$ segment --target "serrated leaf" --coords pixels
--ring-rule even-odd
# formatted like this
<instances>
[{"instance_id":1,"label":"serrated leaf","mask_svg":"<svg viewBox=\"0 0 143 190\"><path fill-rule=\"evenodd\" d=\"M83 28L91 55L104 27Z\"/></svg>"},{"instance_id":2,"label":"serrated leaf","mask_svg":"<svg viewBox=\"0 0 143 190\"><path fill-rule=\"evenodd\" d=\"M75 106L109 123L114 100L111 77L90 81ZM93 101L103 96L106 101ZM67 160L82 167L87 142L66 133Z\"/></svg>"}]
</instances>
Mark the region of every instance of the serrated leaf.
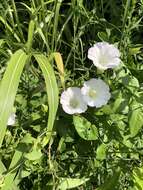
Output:
<instances>
[{"instance_id":1,"label":"serrated leaf","mask_svg":"<svg viewBox=\"0 0 143 190\"><path fill-rule=\"evenodd\" d=\"M75 178L61 178L60 180L60 184L59 184L57 189L60 190L65 190L75 188L83 184L90 179L88 178L83 178L79 179Z\"/></svg>"},{"instance_id":2,"label":"serrated leaf","mask_svg":"<svg viewBox=\"0 0 143 190\"><path fill-rule=\"evenodd\" d=\"M88 120L83 117L79 116L74 116L73 118L73 122L76 130L80 137L86 140L97 140L98 138L98 131L95 125L92 125Z\"/></svg>"},{"instance_id":3,"label":"serrated leaf","mask_svg":"<svg viewBox=\"0 0 143 190\"><path fill-rule=\"evenodd\" d=\"M10 114L11 114L14 102L20 79L21 74L23 70L24 65L25 65L27 60L29 56L22 50L17 50L12 56L9 62L3 78L1 82L0 89L0 147L1 147L5 134L7 123Z\"/></svg>"}]
</instances>

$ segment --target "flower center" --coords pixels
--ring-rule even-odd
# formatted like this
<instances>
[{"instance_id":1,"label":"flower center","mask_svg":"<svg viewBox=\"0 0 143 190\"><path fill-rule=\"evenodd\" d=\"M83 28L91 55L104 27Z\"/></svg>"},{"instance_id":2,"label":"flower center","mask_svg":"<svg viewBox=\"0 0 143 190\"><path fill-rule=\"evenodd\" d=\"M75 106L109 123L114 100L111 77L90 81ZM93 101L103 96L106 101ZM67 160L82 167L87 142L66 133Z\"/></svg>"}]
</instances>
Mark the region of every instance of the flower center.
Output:
<instances>
[{"instance_id":1,"label":"flower center","mask_svg":"<svg viewBox=\"0 0 143 190\"><path fill-rule=\"evenodd\" d=\"M79 104L79 102L75 99L71 99L70 102L70 106L73 108L77 108Z\"/></svg>"},{"instance_id":2,"label":"flower center","mask_svg":"<svg viewBox=\"0 0 143 190\"><path fill-rule=\"evenodd\" d=\"M101 65L106 65L108 61L107 55L106 57L103 53L100 57L99 61Z\"/></svg>"},{"instance_id":3,"label":"flower center","mask_svg":"<svg viewBox=\"0 0 143 190\"><path fill-rule=\"evenodd\" d=\"M91 98L95 99L97 94L95 90L91 89L90 89L88 94L90 98Z\"/></svg>"}]
</instances>

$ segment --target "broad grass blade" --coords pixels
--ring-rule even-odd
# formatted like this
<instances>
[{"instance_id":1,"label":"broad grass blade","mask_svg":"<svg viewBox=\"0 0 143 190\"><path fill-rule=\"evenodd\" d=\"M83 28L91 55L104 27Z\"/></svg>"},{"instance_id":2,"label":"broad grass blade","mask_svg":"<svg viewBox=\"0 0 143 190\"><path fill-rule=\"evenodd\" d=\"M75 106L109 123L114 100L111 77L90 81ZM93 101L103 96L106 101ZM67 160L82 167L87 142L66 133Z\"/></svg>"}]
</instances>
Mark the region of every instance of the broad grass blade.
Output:
<instances>
[{"instance_id":1,"label":"broad grass blade","mask_svg":"<svg viewBox=\"0 0 143 190\"><path fill-rule=\"evenodd\" d=\"M9 62L5 72L3 78L1 82L0 91L0 148L1 146L5 135L7 124L8 119L12 111L14 101L18 87L18 86L20 79L21 74L28 58L28 55L22 50L17 50L12 56Z\"/></svg>"},{"instance_id":2,"label":"broad grass blade","mask_svg":"<svg viewBox=\"0 0 143 190\"><path fill-rule=\"evenodd\" d=\"M48 96L49 114L48 122L47 126L48 128L47 132L46 137L43 143L44 146L48 143L52 134L52 131L56 114L58 106L58 88L57 84L56 79L53 68L52 67L49 62L48 58L42 54L34 54L34 56L38 63L43 73L45 79L47 95Z\"/></svg>"}]
</instances>

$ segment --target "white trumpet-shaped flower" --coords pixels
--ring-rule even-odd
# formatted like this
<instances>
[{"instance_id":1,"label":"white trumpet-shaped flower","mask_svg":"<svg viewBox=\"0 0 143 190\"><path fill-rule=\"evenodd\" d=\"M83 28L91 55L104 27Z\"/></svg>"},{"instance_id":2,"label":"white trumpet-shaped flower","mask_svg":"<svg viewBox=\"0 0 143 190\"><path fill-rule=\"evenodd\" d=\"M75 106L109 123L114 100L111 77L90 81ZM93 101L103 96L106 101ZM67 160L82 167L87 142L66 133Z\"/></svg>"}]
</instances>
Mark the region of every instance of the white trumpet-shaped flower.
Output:
<instances>
[{"instance_id":1,"label":"white trumpet-shaped flower","mask_svg":"<svg viewBox=\"0 0 143 190\"><path fill-rule=\"evenodd\" d=\"M69 87L68 89L61 94L61 97L60 102L62 105L63 110L67 113L70 114L82 113L86 111L87 109L87 105L83 99L83 96L82 96L80 88L74 87Z\"/></svg>"},{"instance_id":2,"label":"white trumpet-shaped flower","mask_svg":"<svg viewBox=\"0 0 143 190\"><path fill-rule=\"evenodd\" d=\"M82 93L84 99L88 106L94 107L98 107L97 108L102 106L106 104L107 104L108 100L110 99L111 95L109 91L109 87L108 86L103 80L99 79L93 79L95 78L91 79L90 80L85 82L84 85L81 89L81 93Z\"/></svg>"},{"instance_id":3,"label":"white trumpet-shaped flower","mask_svg":"<svg viewBox=\"0 0 143 190\"><path fill-rule=\"evenodd\" d=\"M120 53L118 49L113 45L106 42L98 42L100 43L96 43L93 47L89 48L88 53L88 58L93 61L93 64L98 68L102 70L105 70L109 68L113 68L119 65L121 61L120 58Z\"/></svg>"},{"instance_id":4,"label":"white trumpet-shaped flower","mask_svg":"<svg viewBox=\"0 0 143 190\"><path fill-rule=\"evenodd\" d=\"M12 113L8 119L7 125L14 125L15 123L16 114L14 113Z\"/></svg>"}]
</instances>

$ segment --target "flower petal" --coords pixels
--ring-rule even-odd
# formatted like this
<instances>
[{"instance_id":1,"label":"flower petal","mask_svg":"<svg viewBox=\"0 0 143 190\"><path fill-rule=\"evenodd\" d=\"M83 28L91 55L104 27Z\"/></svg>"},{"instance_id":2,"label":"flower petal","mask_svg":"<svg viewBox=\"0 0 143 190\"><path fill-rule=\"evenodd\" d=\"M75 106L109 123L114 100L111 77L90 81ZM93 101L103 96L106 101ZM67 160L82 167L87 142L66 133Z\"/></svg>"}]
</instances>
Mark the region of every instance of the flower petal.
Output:
<instances>
[{"instance_id":1,"label":"flower petal","mask_svg":"<svg viewBox=\"0 0 143 190\"><path fill-rule=\"evenodd\" d=\"M103 105L107 104L108 100L110 99L111 95L109 91L109 87L103 80L99 79L93 79L95 78L91 79L90 80L85 82L83 87L81 88L81 92L83 95L84 99L88 106L95 107L101 107ZM94 94L92 93L90 92L94 92Z\"/></svg>"},{"instance_id":2,"label":"flower petal","mask_svg":"<svg viewBox=\"0 0 143 190\"><path fill-rule=\"evenodd\" d=\"M14 125L15 124L15 120L16 116L15 113L12 113L9 118L7 124L8 125Z\"/></svg>"},{"instance_id":3,"label":"flower petal","mask_svg":"<svg viewBox=\"0 0 143 190\"><path fill-rule=\"evenodd\" d=\"M61 102L64 111L69 114L82 113L86 111L87 109L87 105L84 100L82 95L81 92L80 88L74 87L70 87L65 91L61 94L60 104Z\"/></svg>"},{"instance_id":4,"label":"flower petal","mask_svg":"<svg viewBox=\"0 0 143 190\"><path fill-rule=\"evenodd\" d=\"M120 53L118 49L113 45L106 42L98 42L100 43L96 43L93 47L89 48L88 53L88 58L93 61L93 63L96 67L100 69L105 70L109 68L113 68L119 65L121 61L120 58Z\"/></svg>"}]
</instances>

